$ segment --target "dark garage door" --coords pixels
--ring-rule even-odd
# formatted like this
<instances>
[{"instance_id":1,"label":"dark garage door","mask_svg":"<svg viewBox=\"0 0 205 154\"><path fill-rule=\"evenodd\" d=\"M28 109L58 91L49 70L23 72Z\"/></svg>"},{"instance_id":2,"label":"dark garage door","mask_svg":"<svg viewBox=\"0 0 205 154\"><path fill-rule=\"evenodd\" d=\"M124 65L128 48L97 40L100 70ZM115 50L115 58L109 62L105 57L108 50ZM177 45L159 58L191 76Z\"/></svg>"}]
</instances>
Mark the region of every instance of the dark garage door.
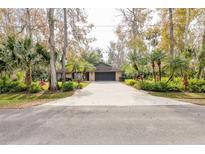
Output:
<instances>
[{"instance_id":1,"label":"dark garage door","mask_svg":"<svg viewBox=\"0 0 205 154\"><path fill-rule=\"evenodd\" d=\"M95 80L98 81L115 81L115 72L96 72L95 75Z\"/></svg>"}]
</instances>

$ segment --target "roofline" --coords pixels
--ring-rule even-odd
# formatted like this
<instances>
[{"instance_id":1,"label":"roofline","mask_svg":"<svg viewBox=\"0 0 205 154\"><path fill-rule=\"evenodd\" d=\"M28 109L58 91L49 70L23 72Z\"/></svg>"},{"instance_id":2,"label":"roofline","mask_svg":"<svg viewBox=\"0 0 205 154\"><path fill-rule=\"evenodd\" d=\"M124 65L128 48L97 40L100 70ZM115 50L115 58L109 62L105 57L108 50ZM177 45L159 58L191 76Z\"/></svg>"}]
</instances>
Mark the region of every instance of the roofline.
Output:
<instances>
[{"instance_id":1,"label":"roofline","mask_svg":"<svg viewBox=\"0 0 205 154\"><path fill-rule=\"evenodd\" d=\"M95 66L96 66L100 64L102 64L106 65L110 67L112 67L112 66L103 62L100 62L94 65Z\"/></svg>"}]
</instances>

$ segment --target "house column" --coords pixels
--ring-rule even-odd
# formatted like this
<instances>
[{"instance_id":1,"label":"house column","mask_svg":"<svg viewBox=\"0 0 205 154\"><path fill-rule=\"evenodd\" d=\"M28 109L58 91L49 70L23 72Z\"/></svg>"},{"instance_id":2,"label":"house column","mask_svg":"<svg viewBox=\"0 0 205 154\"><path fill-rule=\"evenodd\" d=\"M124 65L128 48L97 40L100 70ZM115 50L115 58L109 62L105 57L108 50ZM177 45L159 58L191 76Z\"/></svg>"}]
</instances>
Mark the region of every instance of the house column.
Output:
<instances>
[{"instance_id":1,"label":"house column","mask_svg":"<svg viewBox=\"0 0 205 154\"><path fill-rule=\"evenodd\" d=\"M95 81L95 72L89 72L89 81Z\"/></svg>"},{"instance_id":2,"label":"house column","mask_svg":"<svg viewBox=\"0 0 205 154\"><path fill-rule=\"evenodd\" d=\"M115 72L115 80L118 81L120 80L121 72Z\"/></svg>"}]
</instances>

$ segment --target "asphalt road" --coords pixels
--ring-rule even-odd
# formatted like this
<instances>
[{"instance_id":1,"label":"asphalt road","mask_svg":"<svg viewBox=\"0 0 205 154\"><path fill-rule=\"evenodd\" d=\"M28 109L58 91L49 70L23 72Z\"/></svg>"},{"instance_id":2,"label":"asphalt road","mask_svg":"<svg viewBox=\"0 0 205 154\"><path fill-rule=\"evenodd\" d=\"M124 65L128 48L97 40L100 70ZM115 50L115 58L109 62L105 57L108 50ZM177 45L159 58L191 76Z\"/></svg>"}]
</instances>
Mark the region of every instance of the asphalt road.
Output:
<instances>
[{"instance_id":1,"label":"asphalt road","mask_svg":"<svg viewBox=\"0 0 205 154\"><path fill-rule=\"evenodd\" d=\"M205 108L198 106L172 106L151 106L111 107L113 106L105 107L93 107L86 106L82 107L47 107L23 109L15 110L11 109L7 110L0 110L0 144L205 144Z\"/></svg>"},{"instance_id":2,"label":"asphalt road","mask_svg":"<svg viewBox=\"0 0 205 154\"><path fill-rule=\"evenodd\" d=\"M102 89L106 88L106 84L95 83L89 86L80 92L69 98L63 99L43 105L35 107L23 109L0 109L0 144L205 144L205 107L196 105L192 105L167 99L151 96L145 93L140 92L130 87L123 85L118 85L120 95L117 93L115 85L120 83L107 83L108 91ZM105 102L103 106L103 100L109 100L109 96L114 98L110 99L113 102ZM127 96L129 101L122 101ZM99 98L94 101L92 100L98 96ZM84 102L81 100L85 100L85 104L81 105ZM113 91L113 94L107 94ZM99 95L101 90L102 96Z\"/></svg>"}]
</instances>

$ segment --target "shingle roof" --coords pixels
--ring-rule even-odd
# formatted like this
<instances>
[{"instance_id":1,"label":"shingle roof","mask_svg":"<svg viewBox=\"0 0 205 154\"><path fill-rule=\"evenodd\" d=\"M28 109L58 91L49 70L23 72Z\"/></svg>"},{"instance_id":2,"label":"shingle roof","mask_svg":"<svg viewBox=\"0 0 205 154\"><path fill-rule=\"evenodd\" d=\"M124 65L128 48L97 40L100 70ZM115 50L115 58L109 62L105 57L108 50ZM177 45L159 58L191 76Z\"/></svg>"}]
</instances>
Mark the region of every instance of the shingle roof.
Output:
<instances>
[{"instance_id":1,"label":"shingle roof","mask_svg":"<svg viewBox=\"0 0 205 154\"><path fill-rule=\"evenodd\" d=\"M102 62L99 63L95 65L96 69L95 72L116 72L121 70L114 68L110 65L106 64Z\"/></svg>"}]
</instances>

